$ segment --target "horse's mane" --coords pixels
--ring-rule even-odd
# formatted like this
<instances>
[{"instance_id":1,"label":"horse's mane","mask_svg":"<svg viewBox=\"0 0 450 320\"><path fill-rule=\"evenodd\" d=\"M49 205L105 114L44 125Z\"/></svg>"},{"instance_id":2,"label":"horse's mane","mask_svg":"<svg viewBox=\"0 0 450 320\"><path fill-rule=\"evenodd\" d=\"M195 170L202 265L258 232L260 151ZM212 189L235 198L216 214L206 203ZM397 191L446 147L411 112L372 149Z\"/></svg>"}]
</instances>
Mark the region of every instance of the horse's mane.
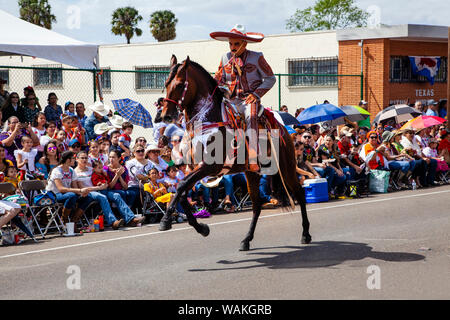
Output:
<instances>
[{"instance_id":1,"label":"horse's mane","mask_svg":"<svg viewBox=\"0 0 450 320\"><path fill-rule=\"evenodd\" d=\"M217 82L206 69L198 63L191 60L190 62L191 66L198 70L203 76L207 81L209 85L209 90L213 90L218 86ZM166 82L166 86L173 80L176 75L181 64L176 64L171 70L169 74L168 78ZM220 90L215 90L214 97L216 100L217 98L216 102L221 102L223 98L223 92Z\"/></svg>"}]
</instances>

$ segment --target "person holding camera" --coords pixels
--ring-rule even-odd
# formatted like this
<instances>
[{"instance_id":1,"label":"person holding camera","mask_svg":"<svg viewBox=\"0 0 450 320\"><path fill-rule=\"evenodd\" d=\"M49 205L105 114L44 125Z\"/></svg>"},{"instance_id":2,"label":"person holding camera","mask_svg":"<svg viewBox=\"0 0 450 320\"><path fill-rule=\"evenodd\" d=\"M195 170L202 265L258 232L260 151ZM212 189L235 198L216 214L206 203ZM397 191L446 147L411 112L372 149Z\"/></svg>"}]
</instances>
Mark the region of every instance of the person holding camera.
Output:
<instances>
[{"instance_id":1,"label":"person holding camera","mask_svg":"<svg viewBox=\"0 0 450 320\"><path fill-rule=\"evenodd\" d=\"M0 143L5 149L5 158L13 162L15 166L17 165L15 156L14 151L22 149L22 136L30 136L32 140L34 146L39 145L39 139L34 132L31 127L29 123L20 123L18 118L15 116L11 116L7 121L0 136Z\"/></svg>"}]
</instances>

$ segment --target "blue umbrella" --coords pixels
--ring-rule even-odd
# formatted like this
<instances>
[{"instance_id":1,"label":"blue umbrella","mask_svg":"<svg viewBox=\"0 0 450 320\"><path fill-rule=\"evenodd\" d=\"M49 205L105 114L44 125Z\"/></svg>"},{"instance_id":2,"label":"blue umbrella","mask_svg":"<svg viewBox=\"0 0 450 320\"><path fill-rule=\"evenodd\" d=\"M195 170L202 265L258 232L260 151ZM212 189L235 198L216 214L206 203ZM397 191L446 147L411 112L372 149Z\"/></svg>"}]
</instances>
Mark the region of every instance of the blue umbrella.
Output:
<instances>
[{"instance_id":1,"label":"blue umbrella","mask_svg":"<svg viewBox=\"0 0 450 320\"><path fill-rule=\"evenodd\" d=\"M112 100L112 103L117 112L125 119L135 125L141 126L145 128L153 128L152 120L151 116L147 110L138 102L128 99L120 99L116 100Z\"/></svg>"},{"instance_id":2,"label":"blue umbrella","mask_svg":"<svg viewBox=\"0 0 450 320\"><path fill-rule=\"evenodd\" d=\"M301 124L315 124L320 122L329 121L342 117L346 117L346 113L336 106L329 104L318 104L320 105L315 105L308 108L301 112L297 119Z\"/></svg>"},{"instance_id":3,"label":"blue umbrella","mask_svg":"<svg viewBox=\"0 0 450 320\"><path fill-rule=\"evenodd\" d=\"M296 130L291 127L287 126L284 127L287 129L287 130L289 134L296 133Z\"/></svg>"}]
</instances>

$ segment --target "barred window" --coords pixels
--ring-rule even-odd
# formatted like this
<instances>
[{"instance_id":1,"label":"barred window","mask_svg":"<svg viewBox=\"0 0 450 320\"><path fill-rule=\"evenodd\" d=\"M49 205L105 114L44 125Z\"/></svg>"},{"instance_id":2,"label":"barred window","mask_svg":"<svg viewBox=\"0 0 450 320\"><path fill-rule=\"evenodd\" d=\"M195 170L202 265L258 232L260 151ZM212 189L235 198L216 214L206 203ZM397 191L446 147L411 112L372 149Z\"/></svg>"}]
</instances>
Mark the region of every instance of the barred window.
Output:
<instances>
[{"instance_id":1,"label":"barred window","mask_svg":"<svg viewBox=\"0 0 450 320\"><path fill-rule=\"evenodd\" d=\"M147 72L136 72L136 89L164 89L164 86L169 74L170 68L169 66L146 66L142 67L135 67L135 71L149 71Z\"/></svg>"},{"instance_id":2,"label":"barred window","mask_svg":"<svg viewBox=\"0 0 450 320\"><path fill-rule=\"evenodd\" d=\"M390 82L401 83L409 83L418 82L416 83L424 82L428 82L428 79L426 77L413 74L410 60L408 56L390 56ZM441 64L437 75L435 76L434 81L440 83L447 83L447 67L448 61L447 57L441 57Z\"/></svg>"},{"instance_id":3,"label":"barred window","mask_svg":"<svg viewBox=\"0 0 450 320\"><path fill-rule=\"evenodd\" d=\"M44 68L62 68L61 64L56 65L32 65L40 69L34 69L33 72L34 86L39 87L62 87L63 83L63 74L62 70L48 69Z\"/></svg>"},{"instance_id":4,"label":"barred window","mask_svg":"<svg viewBox=\"0 0 450 320\"><path fill-rule=\"evenodd\" d=\"M102 68L102 74L100 75L101 87L104 90L111 90L111 73L110 68Z\"/></svg>"},{"instance_id":5,"label":"barred window","mask_svg":"<svg viewBox=\"0 0 450 320\"><path fill-rule=\"evenodd\" d=\"M8 88L9 86L9 69L1 69L0 72L0 78L6 81L5 87Z\"/></svg>"},{"instance_id":6,"label":"barred window","mask_svg":"<svg viewBox=\"0 0 450 320\"><path fill-rule=\"evenodd\" d=\"M325 57L323 58L290 59L288 61L288 74L294 74L288 77L288 86L337 86L338 80L336 76L313 76L312 74L338 74L338 57ZM308 76L303 76L303 74L308 74Z\"/></svg>"}]
</instances>

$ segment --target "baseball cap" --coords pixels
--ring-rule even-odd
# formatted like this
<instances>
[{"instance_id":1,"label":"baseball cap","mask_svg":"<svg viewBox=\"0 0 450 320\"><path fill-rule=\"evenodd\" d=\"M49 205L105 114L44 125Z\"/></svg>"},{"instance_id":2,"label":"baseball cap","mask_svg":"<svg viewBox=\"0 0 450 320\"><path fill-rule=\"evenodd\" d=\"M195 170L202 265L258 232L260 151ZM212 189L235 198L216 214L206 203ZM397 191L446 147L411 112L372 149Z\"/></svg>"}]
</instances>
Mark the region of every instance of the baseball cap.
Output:
<instances>
[{"instance_id":1,"label":"baseball cap","mask_svg":"<svg viewBox=\"0 0 450 320\"><path fill-rule=\"evenodd\" d=\"M68 143L69 147L75 146L74 145L76 144L81 145L79 141L76 139L72 139L71 141L70 139L69 145Z\"/></svg>"}]
</instances>

